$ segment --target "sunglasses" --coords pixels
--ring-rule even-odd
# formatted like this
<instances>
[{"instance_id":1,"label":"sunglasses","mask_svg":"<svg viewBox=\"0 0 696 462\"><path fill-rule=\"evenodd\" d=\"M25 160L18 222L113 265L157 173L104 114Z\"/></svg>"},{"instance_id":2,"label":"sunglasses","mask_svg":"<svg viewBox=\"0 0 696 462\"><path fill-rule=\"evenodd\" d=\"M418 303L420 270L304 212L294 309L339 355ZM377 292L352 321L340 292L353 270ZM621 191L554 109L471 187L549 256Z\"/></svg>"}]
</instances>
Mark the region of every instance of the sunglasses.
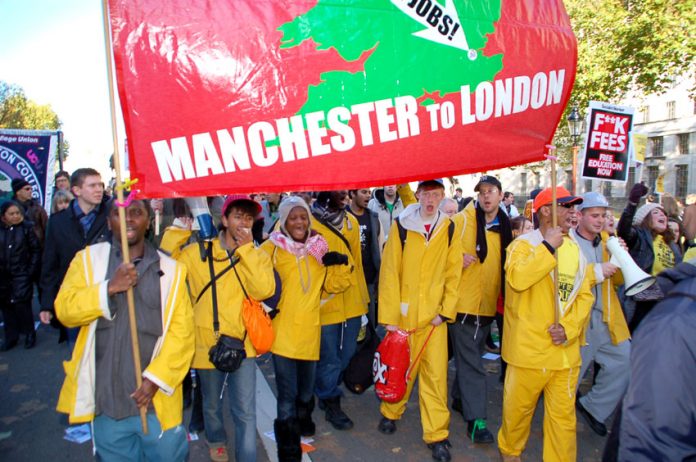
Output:
<instances>
[{"instance_id":1,"label":"sunglasses","mask_svg":"<svg viewBox=\"0 0 696 462\"><path fill-rule=\"evenodd\" d=\"M576 205L573 203L558 203L557 205L558 207L562 207L568 209L570 209L574 207Z\"/></svg>"}]
</instances>

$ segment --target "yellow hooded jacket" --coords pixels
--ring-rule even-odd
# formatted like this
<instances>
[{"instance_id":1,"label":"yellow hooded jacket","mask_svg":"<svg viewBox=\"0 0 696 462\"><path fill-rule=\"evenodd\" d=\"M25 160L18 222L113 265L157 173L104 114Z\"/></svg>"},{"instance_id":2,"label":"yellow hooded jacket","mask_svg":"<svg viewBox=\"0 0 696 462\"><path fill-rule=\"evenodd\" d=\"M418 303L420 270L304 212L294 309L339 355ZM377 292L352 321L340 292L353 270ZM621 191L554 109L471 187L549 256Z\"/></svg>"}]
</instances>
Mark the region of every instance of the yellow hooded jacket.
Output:
<instances>
[{"instance_id":1,"label":"yellow hooded jacket","mask_svg":"<svg viewBox=\"0 0 696 462\"><path fill-rule=\"evenodd\" d=\"M313 218L311 228L321 234L326 239L330 251L336 251L349 256L349 266L353 268L350 287L342 293L334 294L323 292L321 304L321 325L330 325L344 322L348 319L366 314L369 301L369 296L362 265L359 224L356 218L349 213L346 212L341 233L350 244L350 248L331 230L317 220Z\"/></svg>"},{"instance_id":2,"label":"yellow hooded jacket","mask_svg":"<svg viewBox=\"0 0 696 462\"><path fill-rule=\"evenodd\" d=\"M240 258L235 267L216 280L220 333L244 340L247 357L256 357L256 352L246 332L242 316L244 293L235 274L235 269L244 285L244 288L250 297L256 300L264 300L274 294L275 282L271 260L267 253L255 247L253 243L248 243L237 248L232 257ZM185 247L176 259L188 269L187 280L193 305L195 329L195 351L192 367L198 369L214 369L214 365L209 360L208 354L210 349L216 342L213 327L213 313L212 286L208 287L197 303L196 300L203 289L211 279L208 260L202 261L199 243L194 243ZM218 274L230 265L227 251L221 247L219 238L212 239L213 249L214 273Z\"/></svg>"},{"instance_id":3,"label":"yellow hooded jacket","mask_svg":"<svg viewBox=\"0 0 696 462\"><path fill-rule=\"evenodd\" d=\"M453 236L450 244L448 233L450 219L439 211L428 240L420 215L420 204L411 204L400 214L399 219L402 225L407 231L404 249L402 247L397 225L392 226L384 249L379 282L379 324L394 325L406 330L419 329L427 326L439 314L448 319L453 319L456 315L456 303L458 296L458 288L462 265L461 240Z\"/></svg>"},{"instance_id":4,"label":"yellow hooded jacket","mask_svg":"<svg viewBox=\"0 0 696 462\"><path fill-rule=\"evenodd\" d=\"M321 329L320 316L320 297L322 290L335 294L341 293L350 287L352 267L345 265L323 266L311 255L297 257L268 240L260 246L270 257L282 283L280 299L277 307L279 311L273 320L275 338L271 351L275 354L293 359L315 361L319 359ZM308 285L306 293L302 285Z\"/></svg>"},{"instance_id":5,"label":"yellow hooded jacket","mask_svg":"<svg viewBox=\"0 0 696 462\"><path fill-rule=\"evenodd\" d=\"M579 248L579 266L571 294L567 301L565 311L558 320L565 330L567 341L564 345L553 345L548 329L554 323L554 285L552 274L556 261L553 254L544 246L542 233L537 229L514 240L507 249L506 270L506 288L504 329L502 347L503 358L510 364L523 368L557 370L579 367L581 363L580 346L585 344L584 331L587 324L594 299L591 289L595 279L593 271L588 271L587 264Z\"/></svg>"},{"instance_id":6,"label":"yellow hooded jacket","mask_svg":"<svg viewBox=\"0 0 696 462\"><path fill-rule=\"evenodd\" d=\"M500 260L501 244L500 234L486 230L486 238L489 251L485 262L481 263L478 259L471 264L467 268L462 270L459 286L459 295L457 303L457 312L491 317L495 316L498 297L500 292L501 276ZM464 210L454 215L451 220L456 224L455 236L461 238L463 254L477 256L476 245L477 224L476 219L475 201L471 201Z\"/></svg>"},{"instance_id":7,"label":"yellow hooded jacket","mask_svg":"<svg viewBox=\"0 0 696 462\"><path fill-rule=\"evenodd\" d=\"M616 345L626 340L631 338L627 323L615 288L625 283L620 268L610 279L604 279L601 272L601 268L595 270L596 264L590 264L590 270L595 272L596 281L601 281L601 287L603 314L603 322L607 324L612 343ZM609 235L605 232L601 232L602 243L603 262L607 262L612 258L606 246Z\"/></svg>"},{"instance_id":8,"label":"yellow hooded jacket","mask_svg":"<svg viewBox=\"0 0 696 462\"><path fill-rule=\"evenodd\" d=\"M100 317L112 319L108 304L106 273L109 259L111 243L100 243L86 248L76 254L67 272L55 302L56 314L59 320L68 327L81 327L73 351L72 360L63 362L66 377L59 396L57 411L69 414L69 423L83 423L93 420L95 412L95 343L97 322ZM163 432L182 423L182 395L181 384L190 367L194 343L192 310L185 284L187 270L166 255L160 253L160 269L163 274L160 281L163 333L156 343L151 360L143 375L159 387L153 398L154 409Z\"/></svg>"}]
</instances>

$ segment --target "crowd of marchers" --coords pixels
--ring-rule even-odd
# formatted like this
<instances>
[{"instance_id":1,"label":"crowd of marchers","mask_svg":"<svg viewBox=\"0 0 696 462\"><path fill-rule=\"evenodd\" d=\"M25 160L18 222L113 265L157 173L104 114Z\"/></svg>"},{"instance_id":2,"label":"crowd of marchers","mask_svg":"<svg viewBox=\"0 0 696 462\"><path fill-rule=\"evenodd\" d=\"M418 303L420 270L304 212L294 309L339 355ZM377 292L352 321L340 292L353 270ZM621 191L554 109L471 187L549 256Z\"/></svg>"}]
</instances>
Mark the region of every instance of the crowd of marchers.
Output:
<instances>
[{"instance_id":1,"label":"crowd of marchers","mask_svg":"<svg viewBox=\"0 0 696 462\"><path fill-rule=\"evenodd\" d=\"M467 435L476 446L497 443L502 461L521 460L530 434L534 411L543 395L543 461L574 461L577 457L576 421L579 415L597 435L606 436L605 461L689 460L696 456L696 300L696 203L683 208L667 195L656 199L641 182L633 186L622 210L617 210L597 191L575 196L562 187L534 190L523 207L495 176L481 175L470 198L458 187L450 198L441 179L421 180L414 191L406 184L370 189L218 196L203 199L217 226L212 233L205 230L200 209L184 199L150 200L132 197L120 202L107 192L99 172L83 168L56 174L52 202L46 209L32 197L32 186L22 178L12 180L12 196L0 204L0 301L4 325L3 352L18 346L21 335L28 350L37 343L31 302L38 293L41 321L60 330L59 340L72 348L56 409L75 423L91 422L97 459L184 461L189 453L183 409L193 408L187 430L205 435L211 461L244 461L257 461L256 392L256 357L266 353L258 344L248 313L256 308L272 320L272 355L277 405L274 433L279 461L301 461L301 437L315 435L315 405L337 431L371 424L387 438L397 430L416 380L423 441L435 461L451 461L449 433L452 411L463 417ZM354 422L340 404L345 390L362 393L372 382L374 348L397 334L406 337L409 376L384 379L405 381L403 397L381 401L379 422ZM502 425L496 430L488 424L487 373L482 356L488 350L501 351ZM130 303L134 306L137 339L131 339ZM235 436L225 433L225 415L232 417ZM591 386L580 396L579 383L587 373ZM355 377L367 377L367 383L355 385ZM448 381L450 360L456 372Z\"/></svg>"}]
</instances>

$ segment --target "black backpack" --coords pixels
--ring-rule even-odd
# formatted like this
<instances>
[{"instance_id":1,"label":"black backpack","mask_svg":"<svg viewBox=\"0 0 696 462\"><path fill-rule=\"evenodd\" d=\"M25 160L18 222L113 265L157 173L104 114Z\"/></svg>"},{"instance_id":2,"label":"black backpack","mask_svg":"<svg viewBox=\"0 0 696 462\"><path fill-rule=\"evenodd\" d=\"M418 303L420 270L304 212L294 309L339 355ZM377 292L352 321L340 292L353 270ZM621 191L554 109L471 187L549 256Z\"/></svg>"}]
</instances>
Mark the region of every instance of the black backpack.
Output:
<instances>
[{"instance_id":1,"label":"black backpack","mask_svg":"<svg viewBox=\"0 0 696 462\"><path fill-rule=\"evenodd\" d=\"M356 351L344 372L343 381L347 389L356 394L361 394L373 385L373 373L372 369L375 352L380 342L379 338L371 324L368 321L365 337L362 341L358 342Z\"/></svg>"}]
</instances>

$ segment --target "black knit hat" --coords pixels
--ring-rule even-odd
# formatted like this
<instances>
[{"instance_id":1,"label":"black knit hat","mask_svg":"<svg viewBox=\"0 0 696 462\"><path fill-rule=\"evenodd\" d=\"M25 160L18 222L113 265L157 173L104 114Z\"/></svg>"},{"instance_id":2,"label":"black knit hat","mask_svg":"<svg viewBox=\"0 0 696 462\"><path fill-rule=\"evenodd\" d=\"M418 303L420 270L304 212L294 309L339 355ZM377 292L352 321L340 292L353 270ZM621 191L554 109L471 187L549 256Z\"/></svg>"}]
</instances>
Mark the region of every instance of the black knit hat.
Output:
<instances>
[{"instance_id":1,"label":"black knit hat","mask_svg":"<svg viewBox=\"0 0 696 462\"><path fill-rule=\"evenodd\" d=\"M14 193L15 193L20 190L26 186L30 184L30 183L25 180L21 178L16 178L11 181L11 184L13 192Z\"/></svg>"}]
</instances>

